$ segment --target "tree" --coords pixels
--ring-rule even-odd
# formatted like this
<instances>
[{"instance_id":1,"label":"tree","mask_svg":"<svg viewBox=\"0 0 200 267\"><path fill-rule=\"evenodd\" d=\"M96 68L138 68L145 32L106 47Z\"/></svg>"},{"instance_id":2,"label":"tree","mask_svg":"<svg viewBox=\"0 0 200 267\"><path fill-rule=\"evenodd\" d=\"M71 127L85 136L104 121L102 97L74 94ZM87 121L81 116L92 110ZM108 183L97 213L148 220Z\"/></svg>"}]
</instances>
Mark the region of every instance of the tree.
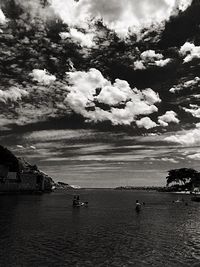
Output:
<instances>
[{"instance_id":1,"label":"tree","mask_svg":"<svg viewBox=\"0 0 200 267\"><path fill-rule=\"evenodd\" d=\"M173 169L168 171L168 176L166 177L167 181L167 186L171 185L169 184L180 185L184 185L182 186L190 185L200 179L200 173L197 171L191 168L181 168L179 169Z\"/></svg>"}]
</instances>

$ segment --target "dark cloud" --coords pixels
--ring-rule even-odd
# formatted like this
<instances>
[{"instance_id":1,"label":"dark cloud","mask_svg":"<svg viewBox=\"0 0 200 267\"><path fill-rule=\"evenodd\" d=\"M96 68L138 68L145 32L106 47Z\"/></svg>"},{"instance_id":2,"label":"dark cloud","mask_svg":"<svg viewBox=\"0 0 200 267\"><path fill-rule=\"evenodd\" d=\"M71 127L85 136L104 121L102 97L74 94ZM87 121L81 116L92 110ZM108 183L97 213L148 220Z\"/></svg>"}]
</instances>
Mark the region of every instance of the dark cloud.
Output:
<instances>
[{"instance_id":1,"label":"dark cloud","mask_svg":"<svg viewBox=\"0 0 200 267\"><path fill-rule=\"evenodd\" d=\"M195 40L198 45L200 40L199 37L199 31L200 19L199 15L200 11L200 4L198 0L193 0L191 5L183 12L179 12L178 16L172 16L170 20L166 23L165 28L162 34L161 35L160 46L165 49L170 47L179 46L183 45L187 40Z\"/></svg>"}]
</instances>

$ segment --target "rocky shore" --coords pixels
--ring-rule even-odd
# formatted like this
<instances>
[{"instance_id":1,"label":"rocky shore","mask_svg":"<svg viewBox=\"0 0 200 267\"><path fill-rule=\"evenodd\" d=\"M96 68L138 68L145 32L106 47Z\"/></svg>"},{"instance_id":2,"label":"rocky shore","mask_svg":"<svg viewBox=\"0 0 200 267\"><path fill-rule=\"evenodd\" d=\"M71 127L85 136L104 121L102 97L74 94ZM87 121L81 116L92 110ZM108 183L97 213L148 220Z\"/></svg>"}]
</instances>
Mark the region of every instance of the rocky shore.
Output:
<instances>
[{"instance_id":1,"label":"rocky shore","mask_svg":"<svg viewBox=\"0 0 200 267\"><path fill-rule=\"evenodd\" d=\"M51 177L39 169L37 165L33 165L26 161L25 159L16 157L13 153L6 148L0 145L0 194L4 194L27 193L29 194L51 192L55 183Z\"/></svg>"}]
</instances>

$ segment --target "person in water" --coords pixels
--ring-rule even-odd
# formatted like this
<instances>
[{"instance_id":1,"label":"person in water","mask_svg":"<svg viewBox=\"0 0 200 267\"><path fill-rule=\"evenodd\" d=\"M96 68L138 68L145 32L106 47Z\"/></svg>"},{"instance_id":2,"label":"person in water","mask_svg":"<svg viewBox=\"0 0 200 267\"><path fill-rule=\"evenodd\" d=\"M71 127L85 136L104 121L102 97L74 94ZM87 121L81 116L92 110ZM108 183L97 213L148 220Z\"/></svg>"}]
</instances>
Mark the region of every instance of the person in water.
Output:
<instances>
[{"instance_id":1,"label":"person in water","mask_svg":"<svg viewBox=\"0 0 200 267\"><path fill-rule=\"evenodd\" d=\"M74 196L73 201L73 206L77 205L77 196Z\"/></svg>"},{"instance_id":2,"label":"person in water","mask_svg":"<svg viewBox=\"0 0 200 267\"><path fill-rule=\"evenodd\" d=\"M79 202L80 198L79 195L77 196L78 195L74 196L73 201L73 206L79 205L80 201Z\"/></svg>"},{"instance_id":3,"label":"person in water","mask_svg":"<svg viewBox=\"0 0 200 267\"><path fill-rule=\"evenodd\" d=\"M136 207L135 208L138 213L141 209L141 205L137 199L136 201Z\"/></svg>"}]
</instances>

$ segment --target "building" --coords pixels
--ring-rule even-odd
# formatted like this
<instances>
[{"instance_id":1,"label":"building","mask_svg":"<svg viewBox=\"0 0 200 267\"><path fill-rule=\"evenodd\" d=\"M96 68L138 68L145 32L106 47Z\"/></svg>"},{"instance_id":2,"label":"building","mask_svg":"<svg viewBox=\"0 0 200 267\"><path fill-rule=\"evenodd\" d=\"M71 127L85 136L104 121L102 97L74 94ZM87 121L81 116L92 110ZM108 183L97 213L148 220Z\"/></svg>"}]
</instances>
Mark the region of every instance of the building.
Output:
<instances>
[{"instance_id":1,"label":"building","mask_svg":"<svg viewBox=\"0 0 200 267\"><path fill-rule=\"evenodd\" d=\"M17 157L11 152L6 148L0 145L0 193L27 193L50 192L54 183L51 177L39 170L36 165L32 165L23 159Z\"/></svg>"}]
</instances>

